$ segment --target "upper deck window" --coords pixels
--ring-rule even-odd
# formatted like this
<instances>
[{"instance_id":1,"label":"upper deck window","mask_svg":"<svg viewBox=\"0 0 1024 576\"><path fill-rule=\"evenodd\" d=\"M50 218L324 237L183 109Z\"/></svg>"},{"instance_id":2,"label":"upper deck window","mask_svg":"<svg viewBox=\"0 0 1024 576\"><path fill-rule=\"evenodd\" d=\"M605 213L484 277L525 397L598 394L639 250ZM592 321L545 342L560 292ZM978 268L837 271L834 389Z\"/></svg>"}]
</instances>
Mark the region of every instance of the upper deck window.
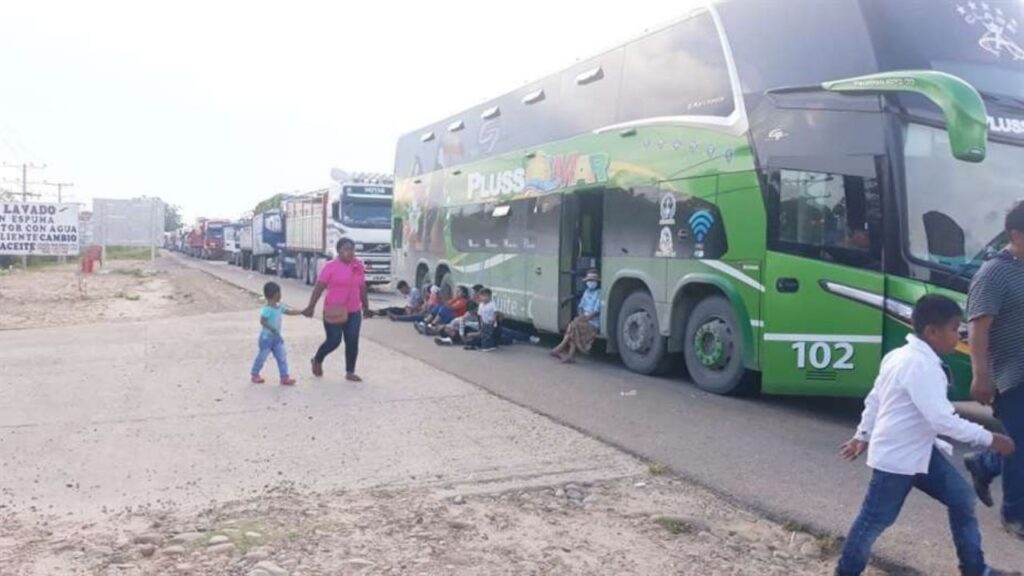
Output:
<instances>
[{"instance_id":1,"label":"upper deck window","mask_svg":"<svg viewBox=\"0 0 1024 576\"><path fill-rule=\"evenodd\" d=\"M734 106L728 68L718 33L711 16L706 12L627 44L619 108L619 121L628 121L654 117L683 115L714 116L727 116L733 112Z\"/></svg>"}]
</instances>

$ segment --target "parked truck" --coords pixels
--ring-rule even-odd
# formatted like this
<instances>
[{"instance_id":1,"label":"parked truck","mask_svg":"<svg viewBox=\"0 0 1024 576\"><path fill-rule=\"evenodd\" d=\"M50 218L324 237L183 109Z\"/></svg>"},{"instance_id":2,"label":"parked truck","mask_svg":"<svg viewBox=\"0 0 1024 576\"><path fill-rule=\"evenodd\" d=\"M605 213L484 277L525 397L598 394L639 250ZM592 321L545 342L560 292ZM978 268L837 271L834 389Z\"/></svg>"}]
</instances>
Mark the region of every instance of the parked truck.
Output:
<instances>
[{"instance_id":1,"label":"parked truck","mask_svg":"<svg viewBox=\"0 0 1024 576\"><path fill-rule=\"evenodd\" d=\"M285 224L280 208L269 208L254 214L251 223L252 246L251 269L264 274L281 272L280 252L283 247L285 238Z\"/></svg>"},{"instance_id":2,"label":"parked truck","mask_svg":"<svg viewBox=\"0 0 1024 576\"><path fill-rule=\"evenodd\" d=\"M204 222L200 221L188 230L186 238L185 251L189 256L196 258L201 258L204 246L203 223Z\"/></svg>"},{"instance_id":3,"label":"parked truck","mask_svg":"<svg viewBox=\"0 0 1024 576\"><path fill-rule=\"evenodd\" d=\"M238 259L234 264L246 269L252 269L252 252L253 250L252 217L244 217L239 222L238 240L239 252Z\"/></svg>"},{"instance_id":4,"label":"parked truck","mask_svg":"<svg viewBox=\"0 0 1024 576\"><path fill-rule=\"evenodd\" d=\"M240 225L238 221L226 223L223 228L223 260L233 264L237 260L239 253L239 237Z\"/></svg>"},{"instance_id":5,"label":"parked truck","mask_svg":"<svg viewBox=\"0 0 1024 576\"><path fill-rule=\"evenodd\" d=\"M333 182L329 188L287 198L282 203L286 232L280 273L286 276L293 276L312 286L323 264L336 256L336 243L343 236L355 242L356 255L366 265L366 279L368 284L388 284L391 280L391 233L392 177L385 175L363 174L352 175L336 170L332 172Z\"/></svg>"}]
</instances>

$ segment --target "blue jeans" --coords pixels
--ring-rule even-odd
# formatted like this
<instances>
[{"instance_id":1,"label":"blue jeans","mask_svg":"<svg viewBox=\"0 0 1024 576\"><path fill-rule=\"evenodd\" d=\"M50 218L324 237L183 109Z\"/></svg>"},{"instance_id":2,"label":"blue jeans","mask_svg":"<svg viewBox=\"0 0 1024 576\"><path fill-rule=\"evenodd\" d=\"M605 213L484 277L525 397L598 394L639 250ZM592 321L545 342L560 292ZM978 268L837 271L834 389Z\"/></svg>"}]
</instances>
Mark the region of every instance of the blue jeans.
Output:
<instances>
[{"instance_id":1,"label":"blue jeans","mask_svg":"<svg viewBox=\"0 0 1024 576\"><path fill-rule=\"evenodd\" d=\"M1002 516L1007 522L1024 523L1024 455L1018 452L1009 457L1003 457L994 451L987 451L980 456L980 460L992 479L1002 476L1003 495ZM995 412L1007 433L1019 447L1024 447L1024 384L996 397Z\"/></svg>"},{"instance_id":2,"label":"blue jeans","mask_svg":"<svg viewBox=\"0 0 1024 576\"><path fill-rule=\"evenodd\" d=\"M528 342L530 338L530 335L524 332L510 328L506 326L500 326L499 331L499 342L503 345L511 345L517 342Z\"/></svg>"},{"instance_id":3,"label":"blue jeans","mask_svg":"<svg viewBox=\"0 0 1024 576\"><path fill-rule=\"evenodd\" d=\"M879 536L894 523L911 489L915 487L947 506L950 526L962 574L966 576L983 576L987 571L981 544L981 532L974 512L975 498L973 488L938 450L933 448L928 474L900 475L874 470L871 481L860 512L849 531L836 572L840 576L859 575L866 569L873 545Z\"/></svg>"},{"instance_id":4,"label":"blue jeans","mask_svg":"<svg viewBox=\"0 0 1024 576\"><path fill-rule=\"evenodd\" d=\"M395 316L394 321L401 322L418 322L422 321L426 318L426 314L402 314Z\"/></svg>"},{"instance_id":5,"label":"blue jeans","mask_svg":"<svg viewBox=\"0 0 1024 576\"><path fill-rule=\"evenodd\" d=\"M284 341L282 337L269 334L261 333L258 343L259 350L253 364L251 372L252 375L259 375L268 356L273 354L279 369L279 373L282 378L289 376L288 364Z\"/></svg>"},{"instance_id":6,"label":"blue jeans","mask_svg":"<svg viewBox=\"0 0 1024 576\"><path fill-rule=\"evenodd\" d=\"M326 337L324 342L319 348L314 357L315 363L322 364L327 356L335 350L344 342L345 346L346 374L355 374L358 353L362 314L351 312L345 324L330 324L323 322Z\"/></svg>"}]
</instances>

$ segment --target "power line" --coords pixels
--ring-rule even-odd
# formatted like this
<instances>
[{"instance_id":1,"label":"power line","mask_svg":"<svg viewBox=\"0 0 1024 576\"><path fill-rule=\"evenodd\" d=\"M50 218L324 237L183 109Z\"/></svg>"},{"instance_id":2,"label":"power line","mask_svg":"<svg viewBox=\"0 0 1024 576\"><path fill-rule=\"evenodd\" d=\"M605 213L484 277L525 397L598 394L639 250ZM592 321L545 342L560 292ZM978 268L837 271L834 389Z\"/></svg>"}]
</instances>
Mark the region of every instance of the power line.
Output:
<instances>
[{"instance_id":1,"label":"power line","mask_svg":"<svg viewBox=\"0 0 1024 576\"><path fill-rule=\"evenodd\" d=\"M49 186L53 186L57 188L57 195L58 203L61 203L63 198L62 195L63 188L68 187L73 187L75 183L71 182L50 182L45 180L40 183L43 185Z\"/></svg>"},{"instance_id":2,"label":"power line","mask_svg":"<svg viewBox=\"0 0 1024 576\"><path fill-rule=\"evenodd\" d=\"M21 168L22 172L22 176L20 180L22 187L22 198L23 202L27 201L29 195L28 188L29 180L28 182L27 174L29 169L39 170L47 168L45 164L39 165L32 163L23 162L19 164L3 162L2 166L9 168ZM34 196L38 196L38 194L33 194Z\"/></svg>"}]
</instances>

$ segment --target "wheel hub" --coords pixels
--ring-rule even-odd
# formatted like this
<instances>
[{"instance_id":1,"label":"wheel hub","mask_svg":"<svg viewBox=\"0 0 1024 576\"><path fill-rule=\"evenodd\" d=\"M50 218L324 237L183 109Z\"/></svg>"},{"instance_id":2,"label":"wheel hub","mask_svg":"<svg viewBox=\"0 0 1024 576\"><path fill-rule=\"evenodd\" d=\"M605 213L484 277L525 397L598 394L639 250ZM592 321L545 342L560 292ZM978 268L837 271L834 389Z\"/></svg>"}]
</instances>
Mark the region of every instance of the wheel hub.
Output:
<instances>
[{"instance_id":1,"label":"wheel hub","mask_svg":"<svg viewBox=\"0 0 1024 576\"><path fill-rule=\"evenodd\" d=\"M693 346L696 357L703 366L715 370L724 369L730 363L733 347L732 334L726 322L718 318L711 318L699 327L694 334Z\"/></svg>"},{"instance_id":2,"label":"wheel hub","mask_svg":"<svg viewBox=\"0 0 1024 576\"><path fill-rule=\"evenodd\" d=\"M652 317L645 311L639 310L627 316L624 323L622 339L625 347L632 351L640 354L644 354L650 350L653 345L654 323Z\"/></svg>"}]
</instances>

